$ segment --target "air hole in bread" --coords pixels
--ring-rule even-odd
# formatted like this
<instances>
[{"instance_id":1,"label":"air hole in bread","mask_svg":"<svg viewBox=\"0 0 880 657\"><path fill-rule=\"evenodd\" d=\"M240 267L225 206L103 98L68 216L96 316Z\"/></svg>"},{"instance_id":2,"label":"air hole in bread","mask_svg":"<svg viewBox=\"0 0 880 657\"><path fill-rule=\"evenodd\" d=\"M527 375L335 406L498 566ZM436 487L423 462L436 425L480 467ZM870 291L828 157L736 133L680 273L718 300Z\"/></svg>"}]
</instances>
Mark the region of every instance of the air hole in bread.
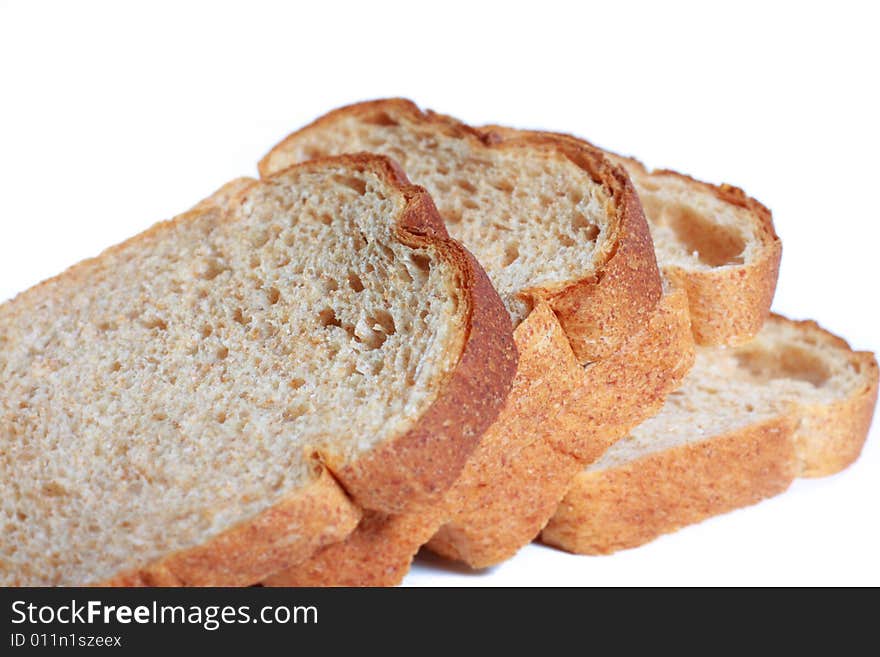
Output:
<instances>
[{"instance_id":1,"label":"air hole in bread","mask_svg":"<svg viewBox=\"0 0 880 657\"><path fill-rule=\"evenodd\" d=\"M349 272L347 279L350 289L357 293L361 293L364 289L364 285L362 280L358 274L354 272Z\"/></svg>"},{"instance_id":2,"label":"air hole in bread","mask_svg":"<svg viewBox=\"0 0 880 657\"><path fill-rule=\"evenodd\" d=\"M292 422L306 414L308 411L308 407L304 404L299 404L286 409L283 413L283 419L287 422Z\"/></svg>"},{"instance_id":3,"label":"air hole in bread","mask_svg":"<svg viewBox=\"0 0 880 657\"><path fill-rule=\"evenodd\" d=\"M460 209L456 208L448 208L444 210L443 217L444 221L448 224L457 224L461 222L462 218L462 213Z\"/></svg>"},{"instance_id":4,"label":"air hole in bread","mask_svg":"<svg viewBox=\"0 0 880 657\"><path fill-rule=\"evenodd\" d=\"M365 195L367 183L364 179L354 176L336 175L335 180L336 182L355 191L359 195Z\"/></svg>"},{"instance_id":5,"label":"air hole in bread","mask_svg":"<svg viewBox=\"0 0 880 657\"><path fill-rule=\"evenodd\" d=\"M380 330L389 335L394 335L396 332L396 328L393 316L388 312L384 310L377 310L366 320L372 324L373 330Z\"/></svg>"},{"instance_id":6,"label":"air hole in bread","mask_svg":"<svg viewBox=\"0 0 880 657\"><path fill-rule=\"evenodd\" d=\"M596 240L599 235L600 231L599 227L587 219L583 214L578 212L574 216L572 220L572 227L584 236L588 241L593 242Z\"/></svg>"},{"instance_id":7,"label":"air hole in bread","mask_svg":"<svg viewBox=\"0 0 880 657\"><path fill-rule=\"evenodd\" d=\"M149 317L144 319L142 323L145 328L150 329L156 329L162 331L167 330L168 326L165 320L160 317Z\"/></svg>"},{"instance_id":8,"label":"air hole in bread","mask_svg":"<svg viewBox=\"0 0 880 657\"><path fill-rule=\"evenodd\" d=\"M519 249L517 243L508 243L505 247L504 256L502 262L502 266L507 267L514 263L519 256Z\"/></svg>"},{"instance_id":9,"label":"air hole in bread","mask_svg":"<svg viewBox=\"0 0 880 657\"><path fill-rule=\"evenodd\" d=\"M353 328L354 338L366 348L370 350L380 349L387 339L389 334L385 332L381 326L373 316L368 318L359 320L356 326Z\"/></svg>"},{"instance_id":10,"label":"air hole in bread","mask_svg":"<svg viewBox=\"0 0 880 657\"><path fill-rule=\"evenodd\" d=\"M50 497L60 497L68 494L68 492L63 485L56 481L51 481L44 484L41 489L44 495Z\"/></svg>"},{"instance_id":11,"label":"air hole in bread","mask_svg":"<svg viewBox=\"0 0 880 657\"><path fill-rule=\"evenodd\" d=\"M493 188L504 193L511 193L514 189L514 185L509 180L503 179L497 179L499 180L494 180L490 183Z\"/></svg>"},{"instance_id":12,"label":"air hole in bread","mask_svg":"<svg viewBox=\"0 0 880 657\"><path fill-rule=\"evenodd\" d=\"M390 261L394 259L394 253L392 249L387 245L379 242L378 246L380 250L383 254L386 259Z\"/></svg>"},{"instance_id":13,"label":"air hole in bread","mask_svg":"<svg viewBox=\"0 0 880 657\"><path fill-rule=\"evenodd\" d=\"M207 280L213 280L225 271L227 270L227 267L217 259L212 258L205 261L201 270L198 275L201 278Z\"/></svg>"},{"instance_id":14,"label":"air hole in bread","mask_svg":"<svg viewBox=\"0 0 880 657\"><path fill-rule=\"evenodd\" d=\"M216 350L216 356L218 360L224 360L229 356L229 350L226 346L222 346Z\"/></svg>"},{"instance_id":15,"label":"air hole in bread","mask_svg":"<svg viewBox=\"0 0 880 657\"><path fill-rule=\"evenodd\" d=\"M270 233L268 229L262 229L260 230L256 230L252 233L250 238L251 246L256 249L261 248L267 244L270 238Z\"/></svg>"},{"instance_id":16,"label":"air hole in bread","mask_svg":"<svg viewBox=\"0 0 880 657\"><path fill-rule=\"evenodd\" d=\"M250 317L245 317L243 310L239 307L234 311L233 316L233 320L240 325L245 326L250 323L251 320ZM210 331L203 337L208 337L211 331L210 327L206 327Z\"/></svg>"},{"instance_id":17,"label":"air hole in bread","mask_svg":"<svg viewBox=\"0 0 880 657\"><path fill-rule=\"evenodd\" d=\"M412 264L413 264L416 271L421 273L426 278L430 271L430 259L426 256L419 254L413 254L409 257Z\"/></svg>"},{"instance_id":18,"label":"air hole in bread","mask_svg":"<svg viewBox=\"0 0 880 657\"><path fill-rule=\"evenodd\" d=\"M573 247L576 245L576 241L569 235L565 233L560 233L558 236L558 242L560 246L567 247Z\"/></svg>"},{"instance_id":19,"label":"air hole in bread","mask_svg":"<svg viewBox=\"0 0 880 657\"><path fill-rule=\"evenodd\" d=\"M327 226L331 225L333 221L333 217L331 215L326 213L321 213L318 218L321 223Z\"/></svg>"},{"instance_id":20,"label":"air hole in bread","mask_svg":"<svg viewBox=\"0 0 880 657\"><path fill-rule=\"evenodd\" d=\"M327 327L333 326L334 327L341 327L342 325L335 312L332 308L327 307L318 312L319 320L322 326Z\"/></svg>"},{"instance_id":21,"label":"air hole in bread","mask_svg":"<svg viewBox=\"0 0 880 657\"><path fill-rule=\"evenodd\" d=\"M761 349L743 347L735 355L738 365L749 372L757 381L764 382L776 379L795 379L807 382L818 388L824 385L832 375L827 365L819 357L796 346L789 345L778 348L771 352Z\"/></svg>"},{"instance_id":22,"label":"air hole in bread","mask_svg":"<svg viewBox=\"0 0 880 657\"><path fill-rule=\"evenodd\" d=\"M266 294L267 300L270 305L274 305L278 303L281 298L281 294L278 288L273 286L266 290Z\"/></svg>"},{"instance_id":23,"label":"air hole in bread","mask_svg":"<svg viewBox=\"0 0 880 657\"><path fill-rule=\"evenodd\" d=\"M457 179L456 182L457 186L463 190L468 193L473 194L477 192L477 188L469 181L465 179Z\"/></svg>"},{"instance_id":24,"label":"air hole in bread","mask_svg":"<svg viewBox=\"0 0 880 657\"><path fill-rule=\"evenodd\" d=\"M646 214L653 224L668 227L689 252L698 258L703 264L714 267L728 265L743 264L743 252L745 248L745 240L739 232L732 228L719 225L703 216L698 212L687 206L662 203L648 196L643 196Z\"/></svg>"}]
</instances>

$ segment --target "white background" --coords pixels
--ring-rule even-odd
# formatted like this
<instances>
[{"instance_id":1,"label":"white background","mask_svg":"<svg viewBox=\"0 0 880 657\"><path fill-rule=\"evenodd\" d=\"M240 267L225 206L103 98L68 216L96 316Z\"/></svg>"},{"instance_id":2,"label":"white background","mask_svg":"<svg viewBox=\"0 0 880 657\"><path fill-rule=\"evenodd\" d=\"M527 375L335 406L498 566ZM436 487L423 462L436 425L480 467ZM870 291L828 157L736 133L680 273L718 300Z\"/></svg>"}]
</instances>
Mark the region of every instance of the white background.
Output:
<instances>
[{"instance_id":1,"label":"white background","mask_svg":"<svg viewBox=\"0 0 880 657\"><path fill-rule=\"evenodd\" d=\"M183 210L232 177L255 173L255 163L279 138L333 107L363 99L399 94L472 123L496 122L569 131L657 166L671 167L710 181L735 183L772 208L785 253L774 309L798 318L813 317L860 348L880 351L877 271L880 210L875 206L880 146L878 15L869 3L734 3L725 10L714 3L452 2L259 3L191 2L0 2L0 299L5 299L75 262ZM861 460L842 474L823 480L797 482L786 495L681 531L642 548L600 558L577 557L534 545L498 568L476 575L422 558L406 582L413 585L880 584L880 432L875 425Z\"/></svg>"}]
</instances>

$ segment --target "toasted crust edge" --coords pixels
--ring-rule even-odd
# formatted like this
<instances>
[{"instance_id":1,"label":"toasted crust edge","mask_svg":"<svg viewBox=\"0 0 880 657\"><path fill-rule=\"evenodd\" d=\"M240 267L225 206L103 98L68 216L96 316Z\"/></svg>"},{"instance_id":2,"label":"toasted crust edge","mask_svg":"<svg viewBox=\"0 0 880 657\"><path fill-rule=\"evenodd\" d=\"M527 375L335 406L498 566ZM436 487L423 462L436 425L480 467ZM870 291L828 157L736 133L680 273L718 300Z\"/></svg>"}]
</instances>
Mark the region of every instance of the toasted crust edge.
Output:
<instances>
[{"instance_id":1,"label":"toasted crust edge","mask_svg":"<svg viewBox=\"0 0 880 657\"><path fill-rule=\"evenodd\" d=\"M851 397L829 404L793 405L789 411L767 421L709 439L652 454L618 467L581 473L541 537L544 542L578 554L605 554L643 544L661 535L783 492L795 478L829 476L849 466L859 455L867 437L877 399L878 387L878 364L872 352L853 351L846 341L822 328L813 320L795 321L773 313L771 317L817 335L819 339L848 352L850 361L858 366L865 382ZM768 448L760 448L763 440Z\"/></svg>"},{"instance_id":2,"label":"toasted crust edge","mask_svg":"<svg viewBox=\"0 0 880 657\"><path fill-rule=\"evenodd\" d=\"M783 416L710 441L701 441L650 455L621 467L579 474L555 515L541 534L541 542L578 554L608 554L618 550L636 547L689 524L754 503L784 491L795 478L794 449L791 438L794 420Z\"/></svg>"},{"instance_id":3,"label":"toasted crust edge","mask_svg":"<svg viewBox=\"0 0 880 657\"><path fill-rule=\"evenodd\" d=\"M306 489L287 497L255 517L225 531L203 544L173 553L141 567L118 574L102 582L98 586L129 587L141 586L158 587L187 586L247 586L256 583L269 574L307 557L323 546L343 539L354 530L361 517L360 510L352 503L329 473L324 469Z\"/></svg>"},{"instance_id":4,"label":"toasted crust edge","mask_svg":"<svg viewBox=\"0 0 880 657\"><path fill-rule=\"evenodd\" d=\"M759 332L769 313L777 282L783 246L774 228L771 211L758 201L748 196L742 189L728 184L714 185L668 169L650 170L638 159L602 149L587 141L571 135L562 133L522 130L496 125L488 125L476 129L489 139L506 140L525 134L549 135L578 144L589 146L620 160L625 161L643 175L653 177L675 177L701 189L726 203L746 209L756 218L761 249L755 260L747 265L729 265L707 271L689 271L681 267L669 266L662 268L664 275L675 285L684 289L688 295L693 331L697 344L708 346L721 345L737 345L749 340Z\"/></svg>"},{"instance_id":5,"label":"toasted crust edge","mask_svg":"<svg viewBox=\"0 0 880 657\"><path fill-rule=\"evenodd\" d=\"M854 351L846 340L826 330L813 320L792 320L773 312L772 319L793 325L802 331L817 335L818 339L847 352L850 362L862 379L861 387L851 397L829 404L818 404L798 407L800 420L794 432L794 439L798 464L798 476L810 478L829 476L841 471L853 463L859 456L867 438L878 398L878 364L874 354L866 351Z\"/></svg>"}]
</instances>

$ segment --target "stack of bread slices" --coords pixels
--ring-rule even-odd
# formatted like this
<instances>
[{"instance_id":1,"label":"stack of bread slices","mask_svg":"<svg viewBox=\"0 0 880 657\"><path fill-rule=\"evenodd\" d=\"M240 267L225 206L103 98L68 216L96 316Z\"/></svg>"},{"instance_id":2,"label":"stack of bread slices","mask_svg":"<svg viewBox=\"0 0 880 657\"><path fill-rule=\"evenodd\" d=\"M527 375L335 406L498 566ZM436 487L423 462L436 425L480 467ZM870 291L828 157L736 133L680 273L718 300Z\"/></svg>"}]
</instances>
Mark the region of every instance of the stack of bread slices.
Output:
<instances>
[{"instance_id":1,"label":"stack of bread slices","mask_svg":"<svg viewBox=\"0 0 880 657\"><path fill-rule=\"evenodd\" d=\"M878 362L815 325L769 314L782 250L768 210L736 187L707 184L669 170L655 171L571 136L493 126L475 128L398 98L339 108L282 140L259 164L259 179L236 179L188 211L0 305L0 585L383 586L399 584L420 548L480 569L504 561L533 540L587 555L634 547L675 529L782 492L794 479L836 473L859 457L878 395Z\"/></svg>"}]
</instances>

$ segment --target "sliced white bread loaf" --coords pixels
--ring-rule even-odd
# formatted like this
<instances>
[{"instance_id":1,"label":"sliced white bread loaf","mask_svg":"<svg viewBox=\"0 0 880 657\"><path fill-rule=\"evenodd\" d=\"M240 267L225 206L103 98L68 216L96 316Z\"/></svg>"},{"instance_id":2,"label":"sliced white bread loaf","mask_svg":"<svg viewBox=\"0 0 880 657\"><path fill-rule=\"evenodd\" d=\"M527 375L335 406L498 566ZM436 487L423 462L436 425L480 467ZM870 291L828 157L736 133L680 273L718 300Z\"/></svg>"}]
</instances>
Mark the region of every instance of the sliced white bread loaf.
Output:
<instances>
[{"instance_id":1,"label":"sliced white bread loaf","mask_svg":"<svg viewBox=\"0 0 880 657\"><path fill-rule=\"evenodd\" d=\"M675 286L685 290L695 339L701 345L741 344L756 335L768 315L776 285L781 254L781 243L775 232L770 211L738 188L725 184L716 186L670 170L649 170L638 160L603 151L608 158L625 169L636 187L649 224L658 263L665 277ZM500 126L487 126L480 130L490 140L520 139L525 134L554 134L559 138L586 143L568 135L522 131Z\"/></svg>"},{"instance_id":2,"label":"sliced white bread loaf","mask_svg":"<svg viewBox=\"0 0 880 657\"><path fill-rule=\"evenodd\" d=\"M773 315L755 339L736 348L699 347L695 364L681 388L669 396L661 412L610 448L601 459L581 473L541 536L544 542L581 554L602 554L637 546L681 527L785 491L794 478L826 476L841 470L858 458L869 428L878 392L878 365L872 353L852 351L847 343L811 322L797 322Z\"/></svg>"},{"instance_id":3,"label":"sliced white bread loaf","mask_svg":"<svg viewBox=\"0 0 880 657\"><path fill-rule=\"evenodd\" d=\"M452 233L477 255L504 300L514 323L520 363L510 399L442 505L429 512L399 516L371 515L347 541L322 550L316 557L266 582L274 585L393 584L402 579L416 550L443 525L442 552L478 567L505 559L536 536L566 492L568 480L656 407L690 362L692 343L683 297L674 295L659 301L661 285L646 225L629 179L593 148L548 136L529 136L493 145L472 129L450 117L422 111L406 100L383 100L338 109L284 140L259 165L263 175L295 162L334 153L367 150L390 155L431 192ZM639 400L614 385L597 385L610 379L630 382L647 397ZM570 405L574 390L590 390L589 403ZM639 352L641 359L615 355Z\"/></svg>"},{"instance_id":4,"label":"sliced white bread loaf","mask_svg":"<svg viewBox=\"0 0 880 657\"><path fill-rule=\"evenodd\" d=\"M148 584L248 585L348 534L360 519L360 507L399 512L433 502L453 481L507 394L516 363L509 318L477 262L448 235L426 191L413 185L385 158L361 155L306 163L260 181L236 180L191 211L127 241L0 306L0 514L0 585Z\"/></svg>"}]
</instances>

